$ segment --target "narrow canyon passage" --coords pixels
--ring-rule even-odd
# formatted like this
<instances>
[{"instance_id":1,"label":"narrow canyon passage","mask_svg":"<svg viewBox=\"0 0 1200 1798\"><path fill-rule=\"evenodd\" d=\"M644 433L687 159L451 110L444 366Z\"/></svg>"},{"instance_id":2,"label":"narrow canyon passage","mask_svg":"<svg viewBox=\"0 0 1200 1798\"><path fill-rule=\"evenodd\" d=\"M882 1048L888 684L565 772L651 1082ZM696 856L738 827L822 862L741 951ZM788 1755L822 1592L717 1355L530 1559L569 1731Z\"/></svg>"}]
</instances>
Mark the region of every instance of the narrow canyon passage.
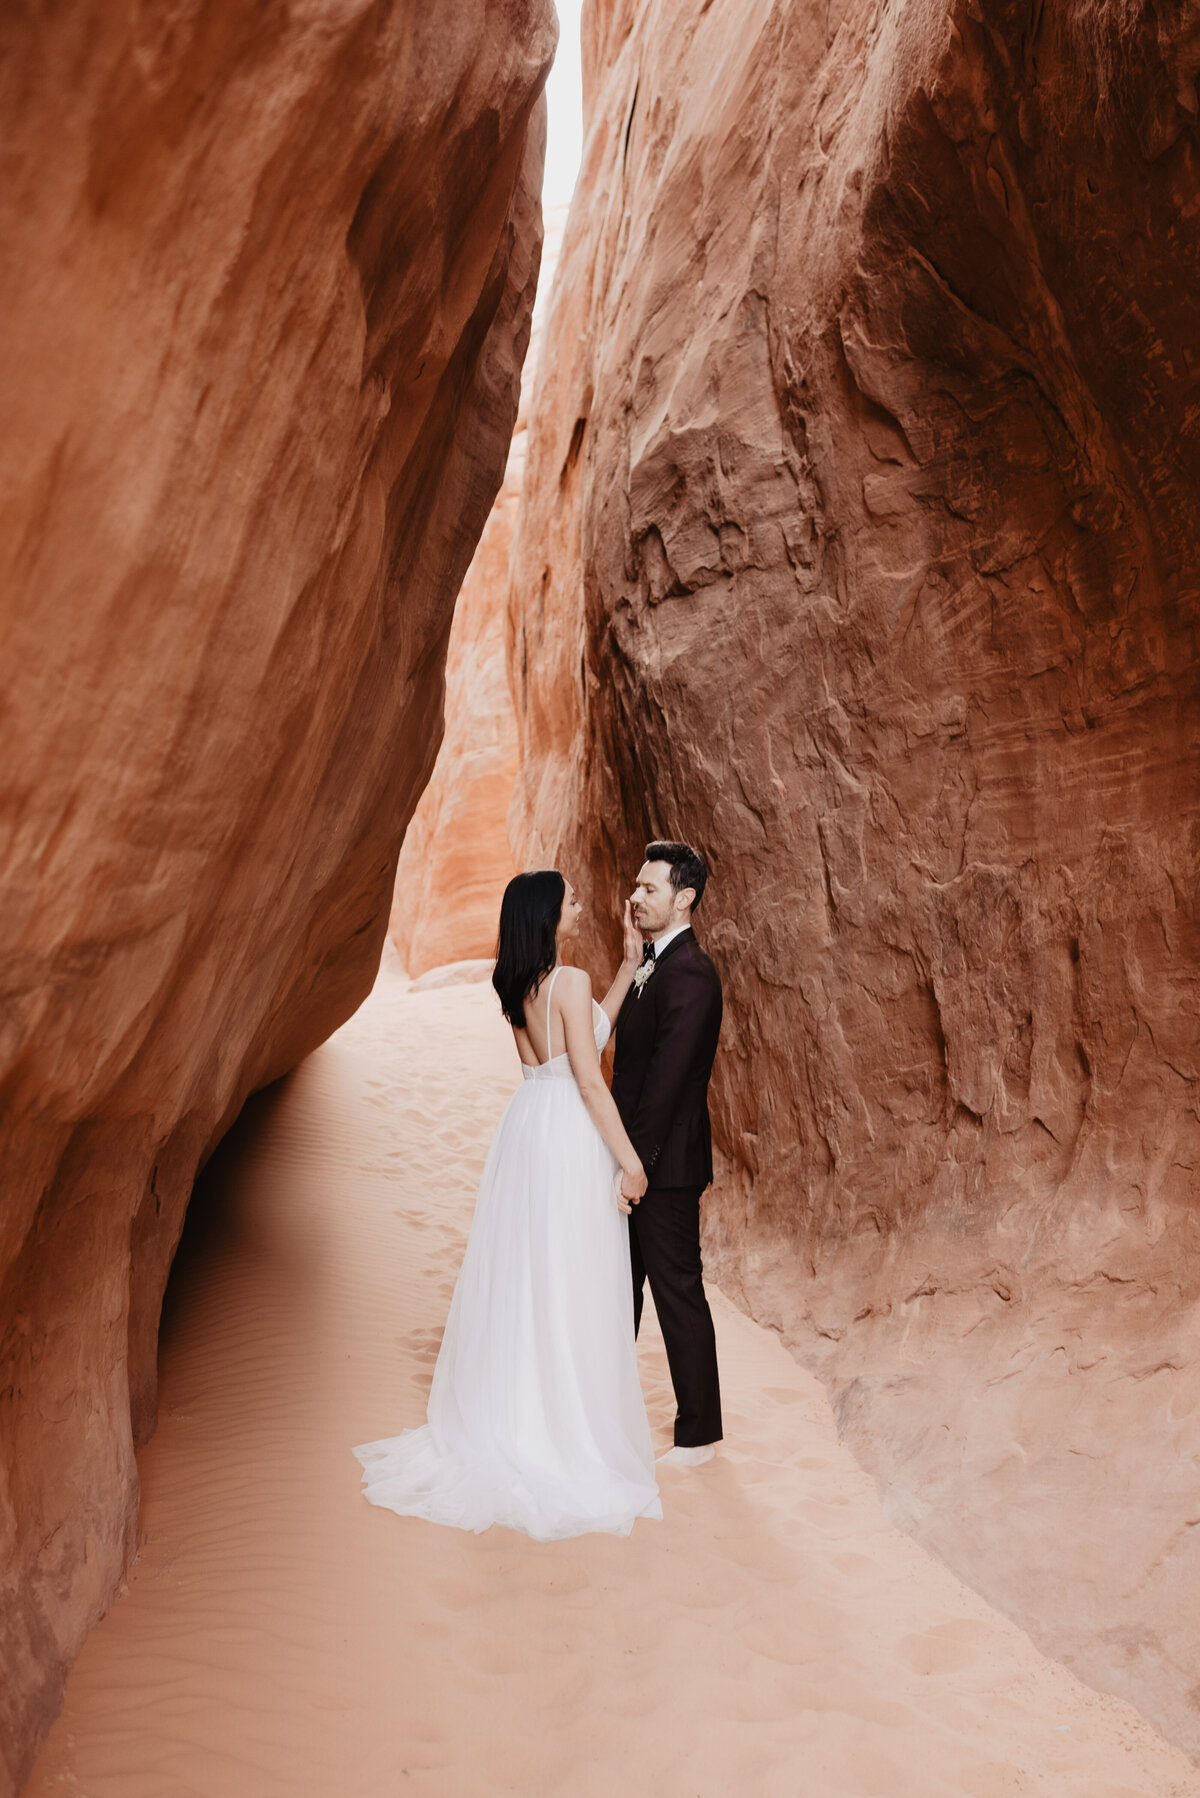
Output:
<instances>
[{"instance_id":1,"label":"narrow canyon passage","mask_svg":"<svg viewBox=\"0 0 1200 1798\"><path fill-rule=\"evenodd\" d=\"M822 1391L775 1339L715 1295L730 1441L715 1465L663 1480L666 1522L639 1524L630 1540L597 1537L542 1546L500 1529L475 1538L369 1508L350 1446L419 1422L488 1136L517 1078L516 1057L487 985L414 992L385 970L367 1006L280 1087L256 1100L206 1178L192 1240L173 1287L164 1344L160 1428L142 1457L141 1551L125 1592L85 1646L27 1792L93 1798L393 1798L405 1791L438 1797L723 1798L740 1791L762 1798L1010 1798L1172 1798L1200 1792L1197 1771L1128 1707L1087 1689L887 1522L870 1481L840 1444ZM650 1330L640 1357L656 1440L669 1439L670 1395L659 1337Z\"/></svg>"}]
</instances>

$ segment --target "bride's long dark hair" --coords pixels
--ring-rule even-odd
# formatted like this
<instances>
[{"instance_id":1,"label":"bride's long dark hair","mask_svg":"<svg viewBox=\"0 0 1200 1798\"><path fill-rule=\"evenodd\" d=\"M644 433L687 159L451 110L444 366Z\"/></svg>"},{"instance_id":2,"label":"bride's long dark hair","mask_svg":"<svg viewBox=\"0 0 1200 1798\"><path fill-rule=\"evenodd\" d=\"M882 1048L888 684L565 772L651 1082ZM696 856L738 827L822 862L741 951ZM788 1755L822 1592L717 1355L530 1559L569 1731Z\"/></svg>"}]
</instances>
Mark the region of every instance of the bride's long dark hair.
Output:
<instances>
[{"instance_id":1,"label":"bride's long dark hair","mask_svg":"<svg viewBox=\"0 0 1200 1798\"><path fill-rule=\"evenodd\" d=\"M501 905L497 950L492 982L506 1019L515 1027L525 1027L525 999L554 966L557 959L556 935L565 894L565 878L555 869L545 869L517 874L506 886Z\"/></svg>"}]
</instances>

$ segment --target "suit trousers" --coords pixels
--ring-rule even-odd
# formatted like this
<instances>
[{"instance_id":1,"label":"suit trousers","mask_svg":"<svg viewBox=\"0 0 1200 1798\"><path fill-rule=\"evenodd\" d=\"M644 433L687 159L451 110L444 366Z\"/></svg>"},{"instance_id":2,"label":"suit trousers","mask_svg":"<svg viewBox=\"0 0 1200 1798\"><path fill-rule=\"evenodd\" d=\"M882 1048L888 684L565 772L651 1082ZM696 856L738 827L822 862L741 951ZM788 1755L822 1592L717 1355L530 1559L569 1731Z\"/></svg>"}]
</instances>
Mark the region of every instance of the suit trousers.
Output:
<instances>
[{"instance_id":1,"label":"suit trousers","mask_svg":"<svg viewBox=\"0 0 1200 1798\"><path fill-rule=\"evenodd\" d=\"M699 1224L700 1186L649 1188L629 1216L635 1335L641 1323L644 1283L648 1279L663 1337L677 1403L674 1437L675 1445L700 1446L722 1439L721 1407L714 1327L703 1284Z\"/></svg>"}]
</instances>

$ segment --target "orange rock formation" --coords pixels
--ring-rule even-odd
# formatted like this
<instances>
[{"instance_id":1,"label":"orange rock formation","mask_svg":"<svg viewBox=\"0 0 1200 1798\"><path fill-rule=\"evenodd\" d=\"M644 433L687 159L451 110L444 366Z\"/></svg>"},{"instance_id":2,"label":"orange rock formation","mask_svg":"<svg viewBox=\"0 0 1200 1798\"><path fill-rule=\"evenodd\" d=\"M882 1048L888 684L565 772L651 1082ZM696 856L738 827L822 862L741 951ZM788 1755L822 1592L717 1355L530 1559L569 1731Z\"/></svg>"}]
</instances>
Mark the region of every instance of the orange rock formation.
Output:
<instances>
[{"instance_id":1,"label":"orange rock formation","mask_svg":"<svg viewBox=\"0 0 1200 1798\"><path fill-rule=\"evenodd\" d=\"M0 27L5 152L0 531L7 658L0 738L5 800L0 919L4 1192L0 1216L0 1791L15 1791L58 1701L64 1668L119 1581L136 1520L135 1438L152 1427L159 1305L195 1168L251 1089L282 1073L348 1015L370 987L383 942L397 846L437 750L450 608L504 470L540 246L541 88L554 40L550 0L304 9L112 7L88 1L65 9L8 9Z\"/></svg>"},{"instance_id":2,"label":"orange rock formation","mask_svg":"<svg viewBox=\"0 0 1200 1798\"><path fill-rule=\"evenodd\" d=\"M507 818L517 767L516 726L505 660L504 622L508 599L509 557L518 512L526 452L529 395L538 362L544 306L535 305L516 426L504 478L457 601L446 660L446 732L433 772L409 824L399 859L391 912L390 935L405 968L414 977L442 964L493 956L503 887L516 869L508 838ZM539 291L544 294L552 277L566 209L556 208L545 214Z\"/></svg>"},{"instance_id":3,"label":"orange rock formation","mask_svg":"<svg viewBox=\"0 0 1200 1798\"><path fill-rule=\"evenodd\" d=\"M1200 1153L1197 620L1200 591L1200 374L1192 297L1200 288L1195 78L1200 60L1194 8L1077 7L744 0L596 0L585 27L588 142L550 307L514 564L509 644L523 755L513 815L520 852L561 862L608 918L651 832L692 836L710 855L714 879L697 924L726 976L727 1020L714 1100L723 1167L708 1219L709 1252L723 1279L825 1374L849 1439L877 1473L892 1513L1094 1682L1127 1696L1196 1751L1200 1278L1195 1199Z\"/></svg>"},{"instance_id":4,"label":"orange rock formation","mask_svg":"<svg viewBox=\"0 0 1200 1798\"><path fill-rule=\"evenodd\" d=\"M511 463L456 603L446 663L446 731L434 771L404 836L391 908L390 935L405 968L414 976L446 963L489 956L494 950L500 894L513 869L506 822L516 768L516 729L503 658L503 614L507 591L508 555L520 492L511 479Z\"/></svg>"}]
</instances>

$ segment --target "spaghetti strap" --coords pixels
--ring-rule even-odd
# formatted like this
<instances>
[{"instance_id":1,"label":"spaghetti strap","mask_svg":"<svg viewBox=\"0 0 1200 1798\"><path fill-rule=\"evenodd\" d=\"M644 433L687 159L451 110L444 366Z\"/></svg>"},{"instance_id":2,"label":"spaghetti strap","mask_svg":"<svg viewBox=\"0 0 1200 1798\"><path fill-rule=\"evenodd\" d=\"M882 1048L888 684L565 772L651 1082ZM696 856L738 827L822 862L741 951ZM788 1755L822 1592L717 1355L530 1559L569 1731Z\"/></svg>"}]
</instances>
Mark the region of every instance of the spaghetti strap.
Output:
<instances>
[{"instance_id":1,"label":"spaghetti strap","mask_svg":"<svg viewBox=\"0 0 1200 1798\"><path fill-rule=\"evenodd\" d=\"M554 982L560 969L556 967L551 976L547 990L546 1015L547 1047L547 1062L555 1058L551 1054L550 1002Z\"/></svg>"}]
</instances>

